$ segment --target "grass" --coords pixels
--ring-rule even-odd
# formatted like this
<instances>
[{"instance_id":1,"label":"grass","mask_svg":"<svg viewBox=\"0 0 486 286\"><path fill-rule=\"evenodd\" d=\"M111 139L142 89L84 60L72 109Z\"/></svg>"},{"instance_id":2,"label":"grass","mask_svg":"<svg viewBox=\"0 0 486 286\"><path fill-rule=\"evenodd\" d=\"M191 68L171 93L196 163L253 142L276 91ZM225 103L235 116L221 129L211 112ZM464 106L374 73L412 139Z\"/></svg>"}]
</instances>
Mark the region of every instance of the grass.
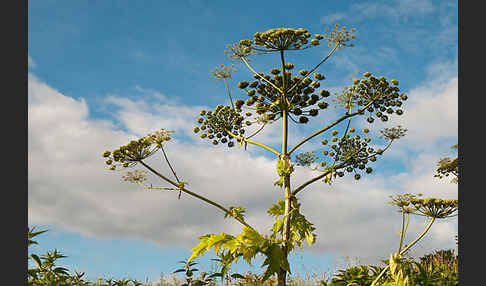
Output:
<instances>
[{"instance_id":1,"label":"grass","mask_svg":"<svg viewBox=\"0 0 486 286\"><path fill-rule=\"evenodd\" d=\"M143 283L137 280L125 278L116 280L98 277L95 281L89 281L84 278L85 273L71 272L67 269L56 265L57 260L67 257L55 250L42 255L30 254L28 258L33 261L34 268L28 268L28 285L37 286L51 285L60 286L68 285L81 286L200 286L204 285L211 286L221 285L226 286L234 285L243 286L269 286L278 285L275 276L262 283L263 274L258 275L249 271L243 274L226 272L224 282L220 281L222 273L218 273L213 264L209 273L199 271L194 267L198 262L178 261L183 264L180 269L168 275L161 274L160 280L151 282L147 281ZM410 285L430 285L451 286L458 285L458 259L453 250L439 250L416 259L406 256L400 264L404 272L412 281ZM353 259L345 257L342 265L335 267L333 271L324 272L312 269L302 276L298 274L288 276L287 285L298 286L316 285L327 286L369 286L385 266L369 266L361 265L358 258ZM28 234L28 247L38 243L32 238L47 231L35 231L33 227ZM385 274L383 282L392 282L392 277ZM178 272L183 273L185 277L181 279L174 274ZM392 283L386 285L396 285Z\"/></svg>"}]
</instances>

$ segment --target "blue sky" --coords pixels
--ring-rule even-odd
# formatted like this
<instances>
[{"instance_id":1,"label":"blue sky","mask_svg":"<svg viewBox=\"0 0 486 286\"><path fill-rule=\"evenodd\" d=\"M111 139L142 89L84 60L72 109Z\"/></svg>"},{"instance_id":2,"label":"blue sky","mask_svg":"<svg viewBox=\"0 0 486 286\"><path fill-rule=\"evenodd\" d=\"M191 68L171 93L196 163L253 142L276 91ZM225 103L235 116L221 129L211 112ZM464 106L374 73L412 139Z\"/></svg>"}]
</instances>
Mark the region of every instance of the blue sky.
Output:
<instances>
[{"instance_id":1,"label":"blue sky","mask_svg":"<svg viewBox=\"0 0 486 286\"><path fill-rule=\"evenodd\" d=\"M105 171L101 155L107 148L112 150L135 136L142 136L161 128L176 130L175 141L168 146L169 157L194 188L229 204L239 200L249 208L249 218L264 230L271 223L264 210L280 196L278 192L268 188L275 176L273 156L252 147L247 153L240 149L226 150L202 142L191 131L200 110L229 103L224 84L211 78L209 72L220 64L234 64L237 70L231 82L233 96L243 97L236 87L237 81L252 78L243 64L230 60L223 52L226 45L252 37L255 32L281 27L303 27L316 34L336 23L357 29L355 47L338 51L318 70L327 77L322 84L333 93L352 83L351 77L366 71L400 81L400 89L410 95L403 117L391 120L387 126L401 124L409 129L408 135L397 143L374 165L375 173L357 183L346 179L331 186L317 185L302 197L303 206L320 232L316 245L292 257L296 269L303 273L316 266L325 271L346 255L360 257L364 263L376 263L394 248L400 217L386 202L390 193L415 192L450 198L457 198L457 185L432 178L435 164L440 157L455 155L449 147L457 142L457 2L401 0L387 1L307 1L303 4L292 1L197 1L188 1L28 1L29 107L29 224L51 230L39 238L40 245L31 250L40 252L56 247L70 257L63 262L71 269L86 270L88 277L132 277L140 280L157 279L161 272L169 273L178 267L177 261L186 258L197 241L194 237L210 232L239 232L239 226L223 219L221 214L187 197L179 201L172 194L146 192L121 180L121 174ZM453 248L457 226L457 219L439 223L416 251L420 254L436 248ZM312 67L330 51L324 44L300 53L289 53L289 59L299 69ZM339 115L338 111L331 110L317 121L291 134L293 142ZM252 63L257 71L267 71L278 64L277 57L254 56ZM279 123L275 123L259 140L279 148ZM250 185L254 193L235 187L237 183ZM302 182L311 175L307 170L298 170ZM313 150L319 147L317 142L307 144L303 150ZM214 185L222 189L231 188L232 192L216 193ZM417 220L417 226L409 231L420 231L423 221ZM348 237L369 237L357 243ZM257 178L248 184L248 176ZM356 127L366 126L356 120ZM379 232L382 241L374 237ZM207 255L200 262L212 257Z\"/></svg>"}]
</instances>

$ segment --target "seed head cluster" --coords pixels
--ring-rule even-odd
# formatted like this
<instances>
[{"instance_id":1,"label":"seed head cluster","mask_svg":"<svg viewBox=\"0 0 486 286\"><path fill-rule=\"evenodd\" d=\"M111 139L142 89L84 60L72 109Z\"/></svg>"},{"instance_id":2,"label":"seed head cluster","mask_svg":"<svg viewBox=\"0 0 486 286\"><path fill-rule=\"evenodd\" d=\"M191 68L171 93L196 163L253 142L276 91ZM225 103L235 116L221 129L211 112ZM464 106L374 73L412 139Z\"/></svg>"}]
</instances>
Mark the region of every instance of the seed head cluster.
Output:
<instances>
[{"instance_id":1,"label":"seed head cluster","mask_svg":"<svg viewBox=\"0 0 486 286\"><path fill-rule=\"evenodd\" d=\"M296 123L307 123L310 117L314 117L318 115L320 110L326 109L329 105L324 99L331 94L326 90L321 90L319 94L315 91L321 86L320 81L324 80L325 76L319 73L313 73L313 79L306 77L310 73L306 70L301 70L293 76L290 71L294 68L292 63L285 64L284 75L279 67L271 69L269 74L260 73L254 74L254 81L243 81L238 83L238 87L245 91L247 99L243 102L247 109L253 110L260 115L266 114L269 120L276 120L281 117L283 108L286 108L291 116L296 117L296 119L292 118ZM285 78L285 86L287 90L294 87L290 92L286 92L286 106L282 102L282 95L281 91L284 87L284 76Z\"/></svg>"},{"instance_id":2,"label":"seed head cluster","mask_svg":"<svg viewBox=\"0 0 486 286\"><path fill-rule=\"evenodd\" d=\"M364 78L360 80L356 79L351 87L345 87L342 92L334 101L336 107L353 108L357 107L359 108L368 107L359 115L369 114L366 121L371 124L375 120L374 116L384 122L388 121L388 116L393 114L402 115L404 111L400 108L404 101L408 99L408 95L399 93L398 82L397 80L392 80L390 84L384 76L377 78L367 72L363 74Z\"/></svg>"},{"instance_id":3,"label":"seed head cluster","mask_svg":"<svg viewBox=\"0 0 486 286\"><path fill-rule=\"evenodd\" d=\"M239 60L253 54L262 54L287 50L301 50L320 45L320 40L327 40L329 46L337 45L338 50L345 46L351 47L354 46L350 41L355 38L354 34L357 30L353 29L349 30L344 26L340 27L337 23L332 30L326 29L324 34L312 34L303 28L281 28L271 29L264 32L258 32L254 34L253 40L246 39L228 46L225 52L231 59Z\"/></svg>"},{"instance_id":4,"label":"seed head cluster","mask_svg":"<svg viewBox=\"0 0 486 286\"><path fill-rule=\"evenodd\" d=\"M117 166L120 166L126 168L134 166L139 162L149 157L163 147L164 143L171 139L172 131L162 129L137 140L132 140L127 144L120 147L112 152L108 151L103 152L103 157L108 159L104 162L109 166L109 170L116 170Z\"/></svg>"},{"instance_id":5,"label":"seed head cluster","mask_svg":"<svg viewBox=\"0 0 486 286\"><path fill-rule=\"evenodd\" d=\"M324 138L321 142L324 147L322 154L324 157L320 163L320 167L327 168L331 166L342 166L334 174L335 178L336 176L343 177L347 173L354 174L354 178L358 180L365 174L371 174L373 170L370 164L376 161L378 156L383 155L383 150L374 148L369 145L371 141L371 137L361 137L370 131L366 128L364 128L361 135L353 128L346 134L339 138L337 129L331 132L332 138L329 140ZM313 169L319 169L317 166Z\"/></svg>"},{"instance_id":6,"label":"seed head cluster","mask_svg":"<svg viewBox=\"0 0 486 286\"><path fill-rule=\"evenodd\" d=\"M211 140L213 145L223 144L227 143L228 147L234 147L234 137L227 132L230 132L237 136L245 134L244 124L248 124L244 122L245 116L242 115L241 107L243 103L241 99L235 102L235 109L228 106L219 105L212 111L202 110L197 121L199 125L194 128L194 133L200 133L200 138Z\"/></svg>"},{"instance_id":7,"label":"seed head cluster","mask_svg":"<svg viewBox=\"0 0 486 286\"><path fill-rule=\"evenodd\" d=\"M400 195L395 196L390 196L392 199L390 203L399 207L400 212L410 213L425 216L433 218L447 218L455 215L455 214L458 209L458 200L447 200L435 198L417 198L423 194L416 195L407 193Z\"/></svg>"}]
</instances>

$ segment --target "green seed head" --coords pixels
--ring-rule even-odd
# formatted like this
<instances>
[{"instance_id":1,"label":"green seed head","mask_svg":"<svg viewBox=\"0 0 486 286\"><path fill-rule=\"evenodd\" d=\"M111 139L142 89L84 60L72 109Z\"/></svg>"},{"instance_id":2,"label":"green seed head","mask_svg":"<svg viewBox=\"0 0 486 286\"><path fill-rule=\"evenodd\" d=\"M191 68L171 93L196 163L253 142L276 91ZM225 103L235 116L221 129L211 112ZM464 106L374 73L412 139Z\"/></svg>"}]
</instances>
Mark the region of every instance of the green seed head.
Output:
<instances>
[{"instance_id":1,"label":"green seed head","mask_svg":"<svg viewBox=\"0 0 486 286\"><path fill-rule=\"evenodd\" d=\"M238 88L242 89L246 88L249 84L248 82L244 81L238 83Z\"/></svg>"},{"instance_id":2,"label":"green seed head","mask_svg":"<svg viewBox=\"0 0 486 286\"><path fill-rule=\"evenodd\" d=\"M322 101L318 103L318 107L321 109L326 109L328 107L328 103Z\"/></svg>"},{"instance_id":3,"label":"green seed head","mask_svg":"<svg viewBox=\"0 0 486 286\"><path fill-rule=\"evenodd\" d=\"M299 73L301 76L306 76L309 72L306 70L300 70Z\"/></svg>"},{"instance_id":4,"label":"green seed head","mask_svg":"<svg viewBox=\"0 0 486 286\"><path fill-rule=\"evenodd\" d=\"M295 66L291 63L287 63L286 65L285 63L285 69L288 70L292 70L294 67Z\"/></svg>"},{"instance_id":5,"label":"green seed head","mask_svg":"<svg viewBox=\"0 0 486 286\"><path fill-rule=\"evenodd\" d=\"M328 97L330 94L330 92L326 90L321 90L320 95L323 97Z\"/></svg>"},{"instance_id":6,"label":"green seed head","mask_svg":"<svg viewBox=\"0 0 486 286\"><path fill-rule=\"evenodd\" d=\"M325 76L319 73L314 73L314 78L317 80L324 80L325 78Z\"/></svg>"},{"instance_id":7,"label":"green seed head","mask_svg":"<svg viewBox=\"0 0 486 286\"><path fill-rule=\"evenodd\" d=\"M270 71L273 75L277 75L280 74L280 69L274 68Z\"/></svg>"},{"instance_id":8,"label":"green seed head","mask_svg":"<svg viewBox=\"0 0 486 286\"><path fill-rule=\"evenodd\" d=\"M305 116L300 116L302 117L298 117L300 118L298 119L300 123L306 123L310 120Z\"/></svg>"}]
</instances>

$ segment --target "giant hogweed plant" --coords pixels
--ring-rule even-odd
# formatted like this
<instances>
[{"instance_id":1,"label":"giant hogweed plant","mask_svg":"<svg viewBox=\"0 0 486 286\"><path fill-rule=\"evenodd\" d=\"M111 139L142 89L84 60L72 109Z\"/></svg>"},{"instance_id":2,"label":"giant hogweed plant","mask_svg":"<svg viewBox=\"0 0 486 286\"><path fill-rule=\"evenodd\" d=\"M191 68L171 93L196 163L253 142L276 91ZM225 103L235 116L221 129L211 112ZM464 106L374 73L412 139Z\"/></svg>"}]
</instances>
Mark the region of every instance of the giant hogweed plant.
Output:
<instances>
[{"instance_id":1,"label":"giant hogweed plant","mask_svg":"<svg viewBox=\"0 0 486 286\"><path fill-rule=\"evenodd\" d=\"M201 110L194 132L214 145L224 145L231 149L236 144L246 149L249 144L265 149L275 156L278 180L273 183L282 191L282 199L271 205L267 213L275 218L270 235L264 235L245 221L245 208L241 206L225 206L188 188L188 183L179 179L165 152L166 143L170 141L173 131L162 129L104 154L109 169L114 170L140 165L146 169L128 172L124 179L150 189L173 191L180 195L184 193L201 200L223 212L225 218L233 218L242 225L242 233L235 235L224 233L199 236L200 243L193 248L193 252L188 261L197 258L212 248L226 267L242 258L250 264L257 254L263 255L264 281L277 274L278 285L286 285L287 274L291 271L287 256L296 246L301 247L307 242L310 247L316 240L315 227L302 213L298 195L314 182L334 183L347 174L359 180L362 175L372 173L371 164L389 148L394 141L404 135L406 130L399 126L382 130L383 146L372 145L368 127L359 131L351 126L352 121L364 120L371 125L377 119L386 122L390 116L403 114L402 105L408 96L400 91L397 80L388 81L384 76L377 77L368 72L364 73L362 78L353 80L352 84L333 96L320 85L326 77L317 70L337 51L352 46L355 30L336 24L331 30L327 29L324 34L312 34L305 29L281 28L255 33L253 39L245 39L228 46L225 52L231 59L242 62L252 74L252 79L239 82L237 86L243 93L243 99L234 99L229 87L233 66L220 65L212 73L216 79L224 79L231 105L218 105L213 110ZM304 125L321 113L325 113L331 103L343 113L335 120L310 134L293 146L289 146L289 122L295 122L295 128ZM290 52L302 52L310 48L321 48L321 41L328 41L329 53L314 66L295 71L296 65L287 61L285 56ZM280 149L259 142L252 138L271 124L281 124L282 131ZM250 63L250 56L276 54L280 56L280 62L267 73L255 70ZM296 166L311 168L317 173L315 177L299 186L291 189L291 179ZM175 179L157 171L145 161L154 154L161 151ZM311 140L320 138L323 150L297 154L298 149ZM163 187L145 183L147 170L156 175L171 186ZM251 125L258 126L252 134L246 132ZM338 126L342 128L339 136Z\"/></svg>"}]
</instances>

